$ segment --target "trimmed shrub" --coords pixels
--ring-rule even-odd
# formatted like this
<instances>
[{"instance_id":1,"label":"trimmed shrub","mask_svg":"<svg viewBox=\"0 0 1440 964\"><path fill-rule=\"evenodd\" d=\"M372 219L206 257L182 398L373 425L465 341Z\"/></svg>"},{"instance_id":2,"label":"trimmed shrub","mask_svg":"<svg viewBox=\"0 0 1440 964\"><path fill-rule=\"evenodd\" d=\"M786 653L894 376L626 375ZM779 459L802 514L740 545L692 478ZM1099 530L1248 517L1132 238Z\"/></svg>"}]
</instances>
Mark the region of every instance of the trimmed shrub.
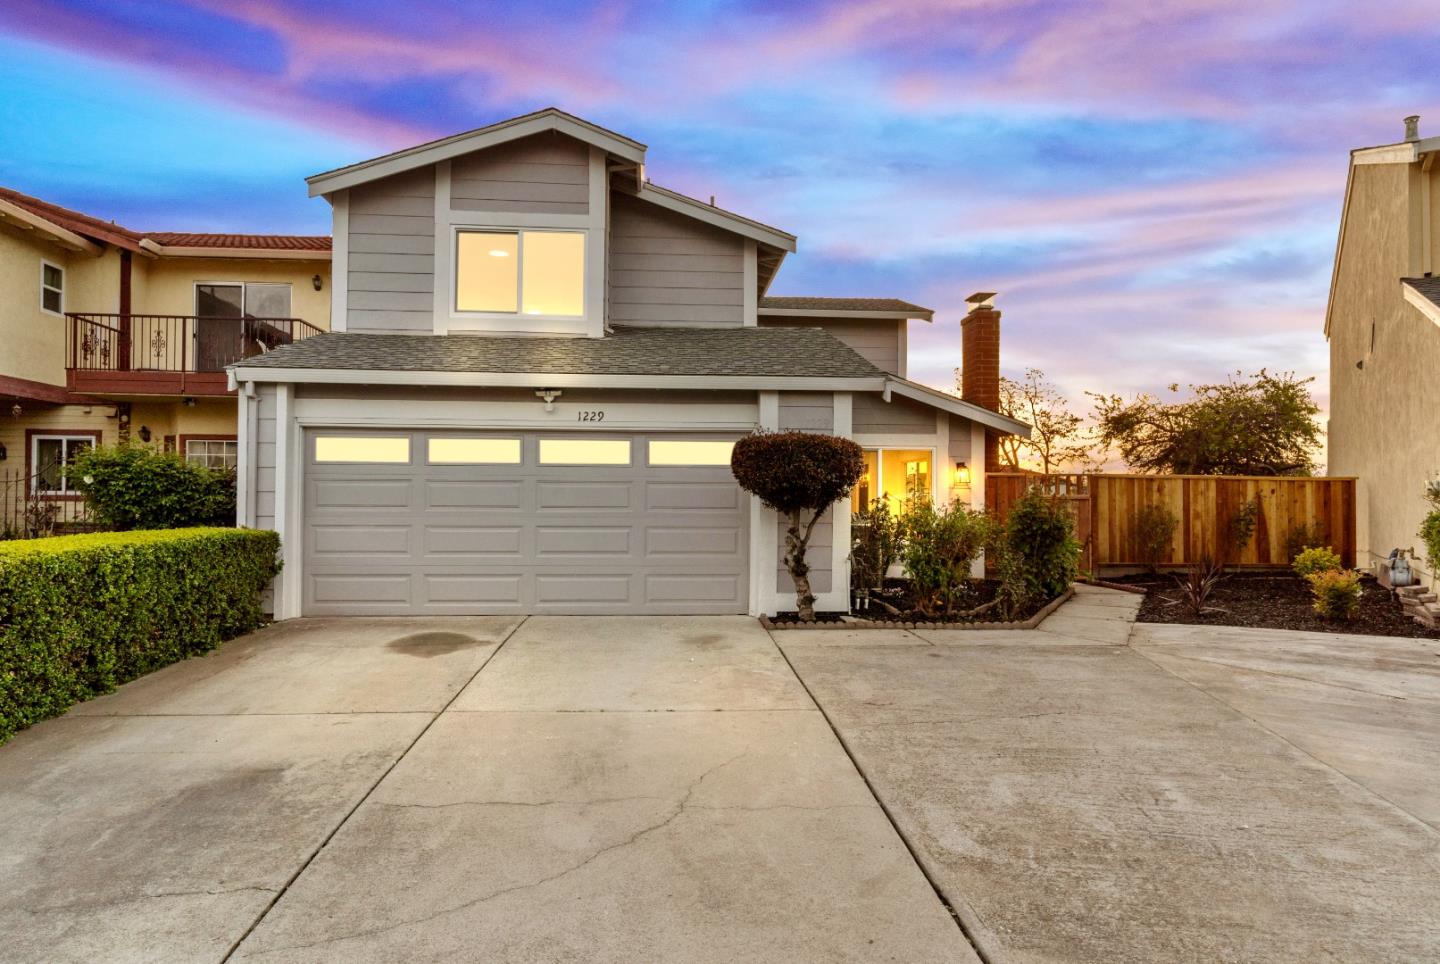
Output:
<instances>
[{"instance_id":1,"label":"trimmed shrub","mask_svg":"<svg viewBox=\"0 0 1440 964\"><path fill-rule=\"evenodd\" d=\"M758 432L738 440L732 453L731 472L742 489L759 497L764 504L788 517L783 563L796 586L797 612L802 621L814 621L814 597L810 584L805 554L816 523L832 504L847 496L865 472L862 448L850 439L815 433L794 431L786 432Z\"/></svg>"},{"instance_id":2,"label":"trimmed shrub","mask_svg":"<svg viewBox=\"0 0 1440 964\"><path fill-rule=\"evenodd\" d=\"M927 502L912 507L905 517L905 544L902 554L916 599L917 608L928 618L953 615L956 603L961 601L972 579L971 568L987 545L993 542L996 526L990 517L955 503L943 508L937 508Z\"/></svg>"},{"instance_id":3,"label":"trimmed shrub","mask_svg":"<svg viewBox=\"0 0 1440 964\"><path fill-rule=\"evenodd\" d=\"M277 571L278 535L269 531L196 528L128 533L97 533L0 543L0 743L23 727L62 713L74 703L108 692L119 684L179 660L213 649L218 643L256 628L262 623L261 594Z\"/></svg>"},{"instance_id":4,"label":"trimmed shrub","mask_svg":"<svg viewBox=\"0 0 1440 964\"><path fill-rule=\"evenodd\" d=\"M1343 567L1340 556L1328 547L1317 546L1304 549L1293 558L1292 567L1296 574L1307 579L1313 575L1324 572L1339 570Z\"/></svg>"},{"instance_id":5,"label":"trimmed shrub","mask_svg":"<svg viewBox=\"0 0 1440 964\"><path fill-rule=\"evenodd\" d=\"M1071 585L1078 573L1081 547L1074 534L1074 520L1061 504L1032 488L1013 504L1006 520L1000 546L1000 572L1003 584L1002 593L1007 601L1006 608L1012 616L1033 603L1060 595Z\"/></svg>"},{"instance_id":6,"label":"trimmed shrub","mask_svg":"<svg viewBox=\"0 0 1440 964\"><path fill-rule=\"evenodd\" d=\"M1168 557L1175 532L1179 525L1179 519L1165 506L1154 504L1146 504L1136 514L1135 529L1141 561L1151 573L1157 572L1159 566Z\"/></svg>"},{"instance_id":7,"label":"trimmed shrub","mask_svg":"<svg viewBox=\"0 0 1440 964\"><path fill-rule=\"evenodd\" d=\"M1359 574L1353 571L1335 569L1316 573L1308 577L1312 591L1315 612L1325 619L1346 620L1354 618L1358 613L1362 595L1362 590Z\"/></svg>"},{"instance_id":8,"label":"trimmed shrub","mask_svg":"<svg viewBox=\"0 0 1440 964\"><path fill-rule=\"evenodd\" d=\"M188 461L182 456L131 443L89 449L76 456L66 470L70 483L83 494L97 521L119 530L176 528L203 525L233 525L235 520L235 478L232 472L215 470Z\"/></svg>"},{"instance_id":9,"label":"trimmed shrub","mask_svg":"<svg viewBox=\"0 0 1440 964\"><path fill-rule=\"evenodd\" d=\"M851 570L851 586L857 593L882 588L886 573L891 565L899 559L903 542L903 520L891 512L888 501L882 498L852 515Z\"/></svg>"}]
</instances>

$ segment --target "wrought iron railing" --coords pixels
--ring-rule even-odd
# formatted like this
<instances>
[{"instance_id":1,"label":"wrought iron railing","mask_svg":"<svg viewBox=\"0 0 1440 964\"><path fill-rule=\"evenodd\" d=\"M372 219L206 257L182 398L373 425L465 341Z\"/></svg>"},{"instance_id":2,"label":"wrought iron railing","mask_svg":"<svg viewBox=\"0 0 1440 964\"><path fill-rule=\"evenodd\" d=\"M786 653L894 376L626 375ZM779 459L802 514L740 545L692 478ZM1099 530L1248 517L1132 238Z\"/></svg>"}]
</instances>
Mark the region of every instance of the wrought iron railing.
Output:
<instances>
[{"instance_id":1,"label":"wrought iron railing","mask_svg":"<svg viewBox=\"0 0 1440 964\"><path fill-rule=\"evenodd\" d=\"M318 328L298 318L221 317L135 314L67 313L67 367L73 370L105 372L220 372L230 364L321 332Z\"/></svg>"},{"instance_id":2,"label":"wrought iron railing","mask_svg":"<svg viewBox=\"0 0 1440 964\"><path fill-rule=\"evenodd\" d=\"M75 492L65 490L63 481L64 463L51 462L37 467L0 471L0 539L26 539L101 528L94 520L87 502Z\"/></svg>"}]
</instances>

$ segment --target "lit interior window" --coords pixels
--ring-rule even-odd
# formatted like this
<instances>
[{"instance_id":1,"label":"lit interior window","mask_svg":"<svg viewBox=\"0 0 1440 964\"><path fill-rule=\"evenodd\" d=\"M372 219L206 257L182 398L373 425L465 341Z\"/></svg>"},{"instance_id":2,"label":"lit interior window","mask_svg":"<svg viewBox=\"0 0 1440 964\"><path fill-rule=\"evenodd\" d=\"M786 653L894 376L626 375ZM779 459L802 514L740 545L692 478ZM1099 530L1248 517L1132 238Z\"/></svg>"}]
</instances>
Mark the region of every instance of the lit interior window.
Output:
<instances>
[{"instance_id":1,"label":"lit interior window","mask_svg":"<svg viewBox=\"0 0 1440 964\"><path fill-rule=\"evenodd\" d=\"M534 315L567 316L577 317L583 315L584 234L572 232L525 232L523 238L522 277L523 313Z\"/></svg>"},{"instance_id":2,"label":"lit interior window","mask_svg":"<svg viewBox=\"0 0 1440 964\"><path fill-rule=\"evenodd\" d=\"M315 440L315 461L319 463L408 463L410 459L410 441L409 437L317 436Z\"/></svg>"},{"instance_id":3,"label":"lit interior window","mask_svg":"<svg viewBox=\"0 0 1440 964\"><path fill-rule=\"evenodd\" d=\"M726 466L730 465L734 441L662 440L649 441L648 448L649 464L657 466Z\"/></svg>"},{"instance_id":4,"label":"lit interior window","mask_svg":"<svg viewBox=\"0 0 1440 964\"><path fill-rule=\"evenodd\" d=\"M865 474L852 492L852 509L858 510L868 506L877 498L885 498L891 513L902 513L910 504L933 499L932 476L933 452L929 450L898 450L864 451Z\"/></svg>"},{"instance_id":5,"label":"lit interior window","mask_svg":"<svg viewBox=\"0 0 1440 964\"><path fill-rule=\"evenodd\" d=\"M521 440L497 438L429 438L428 443L428 461L433 464L519 464L521 460Z\"/></svg>"},{"instance_id":6,"label":"lit interior window","mask_svg":"<svg viewBox=\"0 0 1440 964\"><path fill-rule=\"evenodd\" d=\"M541 439L539 443L539 460L541 464L556 465L629 465L631 460L630 441L621 439Z\"/></svg>"},{"instance_id":7,"label":"lit interior window","mask_svg":"<svg viewBox=\"0 0 1440 964\"><path fill-rule=\"evenodd\" d=\"M515 233L460 232L457 239L456 307L458 311L515 312L518 306L519 262L519 235Z\"/></svg>"},{"instance_id":8,"label":"lit interior window","mask_svg":"<svg viewBox=\"0 0 1440 964\"><path fill-rule=\"evenodd\" d=\"M457 311L511 313L518 312L531 315L579 317L584 315L585 236L583 232L540 231L494 232L466 230L457 234L456 281L456 307Z\"/></svg>"}]
</instances>

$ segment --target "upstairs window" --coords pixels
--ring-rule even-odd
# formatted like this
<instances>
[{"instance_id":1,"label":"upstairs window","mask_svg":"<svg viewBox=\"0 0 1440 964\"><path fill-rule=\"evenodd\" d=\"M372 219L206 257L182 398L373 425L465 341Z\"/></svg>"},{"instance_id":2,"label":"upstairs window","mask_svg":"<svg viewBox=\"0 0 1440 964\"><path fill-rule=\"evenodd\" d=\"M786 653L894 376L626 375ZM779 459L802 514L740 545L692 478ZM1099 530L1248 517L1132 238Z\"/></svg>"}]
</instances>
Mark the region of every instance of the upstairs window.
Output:
<instances>
[{"instance_id":1,"label":"upstairs window","mask_svg":"<svg viewBox=\"0 0 1440 964\"><path fill-rule=\"evenodd\" d=\"M584 233L560 231L493 231L463 230L457 233L455 307L460 312L513 313L558 317L581 317L584 313Z\"/></svg>"},{"instance_id":2,"label":"upstairs window","mask_svg":"<svg viewBox=\"0 0 1440 964\"><path fill-rule=\"evenodd\" d=\"M63 314L64 269L56 265L46 262L42 262L41 285L41 307L46 312L54 314Z\"/></svg>"}]
</instances>

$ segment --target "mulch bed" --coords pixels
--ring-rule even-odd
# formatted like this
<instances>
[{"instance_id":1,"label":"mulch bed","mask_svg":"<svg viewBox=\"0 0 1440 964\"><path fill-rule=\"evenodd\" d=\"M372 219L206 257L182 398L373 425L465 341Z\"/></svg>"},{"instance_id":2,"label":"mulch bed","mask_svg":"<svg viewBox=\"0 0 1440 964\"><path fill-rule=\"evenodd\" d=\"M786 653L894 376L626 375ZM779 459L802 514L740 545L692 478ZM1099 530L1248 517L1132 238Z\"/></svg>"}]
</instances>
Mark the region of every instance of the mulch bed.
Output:
<instances>
[{"instance_id":1,"label":"mulch bed","mask_svg":"<svg viewBox=\"0 0 1440 964\"><path fill-rule=\"evenodd\" d=\"M1167 605L1166 598L1179 599L1182 593L1169 575L1132 575L1108 581L1145 588L1147 592L1138 618L1140 622L1268 628L1331 633L1347 633L1433 639L1440 638L1440 632L1422 627L1404 612L1398 599L1369 576L1362 578L1363 593L1359 615L1352 621L1323 620L1313 609L1313 600L1308 583L1291 573L1234 572L1227 576L1213 592L1209 605L1226 611L1196 618L1184 605Z\"/></svg>"},{"instance_id":2,"label":"mulch bed","mask_svg":"<svg viewBox=\"0 0 1440 964\"><path fill-rule=\"evenodd\" d=\"M887 579L882 590L874 594L869 606L850 614L835 612L816 612L816 623L855 628L892 627L914 628L925 627L1022 628L1044 610L1047 614L1056 604L1069 596L1068 592L1056 600L1041 601L1028 608L1011 621L1001 622L994 608L972 616L958 615L985 605L994 600L1000 588L1000 581L991 579L975 580L969 585L965 597L955 604L957 615L926 617L917 610L909 580ZM796 612L780 612L774 616L762 618L762 623L773 628L800 627L811 628L801 623ZM899 612L894 612L874 602L874 598L880 599Z\"/></svg>"}]
</instances>

